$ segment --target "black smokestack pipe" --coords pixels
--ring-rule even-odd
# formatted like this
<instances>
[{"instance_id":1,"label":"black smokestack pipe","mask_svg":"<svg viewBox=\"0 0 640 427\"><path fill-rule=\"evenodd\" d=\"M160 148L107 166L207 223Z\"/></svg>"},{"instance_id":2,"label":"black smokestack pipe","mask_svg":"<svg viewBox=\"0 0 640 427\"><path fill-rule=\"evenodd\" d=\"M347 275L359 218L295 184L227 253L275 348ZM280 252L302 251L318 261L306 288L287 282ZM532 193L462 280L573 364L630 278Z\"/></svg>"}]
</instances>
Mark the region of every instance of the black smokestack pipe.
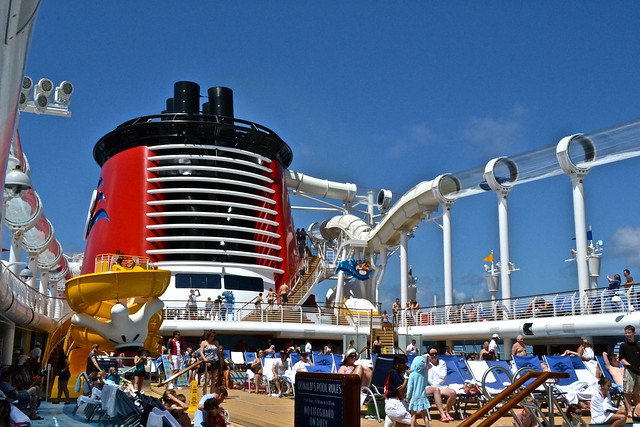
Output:
<instances>
[{"instance_id":1,"label":"black smokestack pipe","mask_svg":"<svg viewBox=\"0 0 640 427\"><path fill-rule=\"evenodd\" d=\"M208 89L208 93L210 114L219 116L230 117L234 117L233 98L233 93L232 89L224 87L213 87Z\"/></svg>"},{"instance_id":2,"label":"black smokestack pipe","mask_svg":"<svg viewBox=\"0 0 640 427\"><path fill-rule=\"evenodd\" d=\"M209 115L211 114L210 109L210 103L208 102L204 102L202 106L202 113L205 115Z\"/></svg>"},{"instance_id":3,"label":"black smokestack pipe","mask_svg":"<svg viewBox=\"0 0 640 427\"><path fill-rule=\"evenodd\" d=\"M174 91L173 112L180 113L199 114L199 109L200 87L197 83L185 81L181 81L174 84Z\"/></svg>"},{"instance_id":4,"label":"black smokestack pipe","mask_svg":"<svg viewBox=\"0 0 640 427\"><path fill-rule=\"evenodd\" d=\"M172 98L167 98L166 101L166 108L165 112L168 113L173 113L174 111L174 99Z\"/></svg>"}]
</instances>

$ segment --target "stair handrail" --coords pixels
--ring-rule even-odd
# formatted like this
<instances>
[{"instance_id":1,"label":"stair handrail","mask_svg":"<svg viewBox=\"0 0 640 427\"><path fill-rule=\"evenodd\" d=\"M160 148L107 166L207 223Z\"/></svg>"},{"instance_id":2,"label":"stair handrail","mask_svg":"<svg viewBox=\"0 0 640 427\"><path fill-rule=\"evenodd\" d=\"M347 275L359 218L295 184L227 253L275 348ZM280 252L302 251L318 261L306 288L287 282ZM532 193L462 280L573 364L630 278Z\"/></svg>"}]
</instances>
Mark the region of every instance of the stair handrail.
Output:
<instances>
[{"instance_id":1,"label":"stair handrail","mask_svg":"<svg viewBox=\"0 0 640 427\"><path fill-rule=\"evenodd\" d=\"M205 360L200 360L193 364L192 364L176 373L173 374L168 378L164 380L159 382L156 386L161 387L173 381L177 378L185 373L190 371L198 367L203 363L208 362Z\"/></svg>"},{"instance_id":2,"label":"stair handrail","mask_svg":"<svg viewBox=\"0 0 640 427\"><path fill-rule=\"evenodd\" d=\"M498 404L503 403L503 405L479 424L480 427L493 425L497 420L510 411L527 396L528 396L538 387L549 379L556 379L569 378L569 374L562 372L547 372L529 371L513 382L507 387L460 424L459 427L465 427L470 426L494 409ZM532 382L506 402L503 401L514 394L523 385L532 378Z\"/></svg>"},{"instance_id":3,"label":"stair handrail","mask_svg":"<svg viewBox=\"0 0 640 427\"><path fill-rule=\"evenodd\" d=\"M292 290L290 297L294 296L300 292L308 283L312 283L306 289L302 295L300 299L296 305L300 305L304 299L315 287L319 283L321 278L324 278L324 274L320 274L325 270L320 266L324 266L324 261L320 257L318 262L313 270L309 274L301 285Z\"/></svg>"}]
</instances>

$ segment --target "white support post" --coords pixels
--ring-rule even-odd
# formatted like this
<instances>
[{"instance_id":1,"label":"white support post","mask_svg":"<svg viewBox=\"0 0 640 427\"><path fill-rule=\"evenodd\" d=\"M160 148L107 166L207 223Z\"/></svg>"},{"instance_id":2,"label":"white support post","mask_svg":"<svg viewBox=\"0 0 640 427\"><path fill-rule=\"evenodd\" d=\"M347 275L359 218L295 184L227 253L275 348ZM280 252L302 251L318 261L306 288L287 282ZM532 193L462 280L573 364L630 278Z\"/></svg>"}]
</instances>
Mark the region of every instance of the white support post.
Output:
<instances>
[{"instance_id":1,"label":"white support post","mask_svg":"<svg viewBox=\"0 0 640 427\"><path fill-rule=\"evenodd\" d=\"M453 305L453 277L452 254L452 243L451 220L451 204L441 204L443 213L442 220L443 242L444 293L445 301L445 305Z\"/></svg>"},{"instance_id":2,"label":"white support post","mask_svg":"<svg viewBox=\"0 0 640 427\"><path fill-rule=\"evenodd\" d=\"M509 265L510 260L509 237L508 208L507 197L508 199L508 192L498 192L499 206L498 204L499 216L499 235L500 243L501 283L502 299L511 299L511 294L510 270Z\"/></svg>"},{"instance_id":3,"label":"white support post","mask_svg":"<svg viewBox=\"0 0 640 427\"><path fill-rule=\"evenodd\" d=\"M584 305L584 297L585 293L589 288L589 277L587 253L587 235L586 216L584 196L584 176L571 176L574 210L574 220L576 244L576 259L580 300ZM585 307L581 307L584 311Z\"/></svg>"},{"instance_id":4,"label":"white support post","mask_svg":"<svg viewBox=\"0 0 640 427\"><path fill-rule=\"evenodd\" d=\"M408 233L403 230L400 234L400 271L401 279L400 277L401 305L403 309L407 305L408 293Z\"/></svg>"},{"instance_id":5,"label":"white support post","mask_svg":"<svg viewBox=\"0 0 640 427\"><path fill-rule=\"evenodd\" d=\"M41 269L40 279L40 283L39 292L44 295L47 295L48 285L49 279L49 270L47 269Z\"/></svg>"},{"instance_id":6,"label":"white support post","mask_svg":"<svg viewBox=\"0 0 640 427\"><path fill-rule=\"evenodd\" d=\"M2 366L11 366L13 363L12 356L13 358L13 352L15 333L15 324L11 322L7 322L3 324L2 331Z\"/></svg>"},{"instance_id":7,"label":"white support post","mask_svg":"<svg viewBox=\"0 0 640 427\"><path fill-rule=\"evenodd\" d=\"M338 276L336 288L336 292L334 300L334 306L336 310L336 315L341 306L343 297L344 279L344 273L341 269L338 274ZM347 250L343 248L340 261L345 260L347 256Z\"/></svg>"},{"instance_id":8,"label":"white support post","mask_svg":"<svg viewBox=\"0 0 640 427\"><path fill-rule=\"evenodd\" d=\"M31 271L34 275L30 278L28 283L32 288L37 290L37 269L38 265L37 260L37 255L31 254L29 254L29 262L28 266Z\"/></svg>"}]
</instances>

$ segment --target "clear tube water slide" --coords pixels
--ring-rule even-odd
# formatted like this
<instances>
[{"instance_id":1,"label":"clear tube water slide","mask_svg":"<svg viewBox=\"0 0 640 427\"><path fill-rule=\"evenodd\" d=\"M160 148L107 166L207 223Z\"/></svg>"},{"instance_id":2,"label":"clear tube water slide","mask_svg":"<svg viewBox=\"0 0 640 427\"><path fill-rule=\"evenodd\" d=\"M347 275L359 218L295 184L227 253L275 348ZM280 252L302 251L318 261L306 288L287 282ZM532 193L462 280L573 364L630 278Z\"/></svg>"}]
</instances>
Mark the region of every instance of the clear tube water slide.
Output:
<instances>
[{"instance_id":1,"label":"clear tube water slide","mask_svg":"<svg viewBox=\"0 0 640 427\"><path fill-rule=\"evenodd\" d=\"M504 187L510 187L562 174L567 169L573 169L585 174L593 167L640 156L640 120L635 120L590 133L572 135L556 143L511 157L501 157L491 162L491 180ZM441 203L452 203L457 199L482 193L492 189L487 179L487 166L485 165L456 173L441 175L431 181L421 182L402 196L389 210L380 223L373 227L354 215L340 215L322 223L312 224L312 234L320 239L331 239L337 237L336 230L345 231L351 239L366 240L369 250L376 251L384 245L398 244L400 230L411 230L431 212L436 211ZM287 171L287 186L311 195L353 202L358 186L314 178L292 171Z\"/></svg>"}]
</instances>

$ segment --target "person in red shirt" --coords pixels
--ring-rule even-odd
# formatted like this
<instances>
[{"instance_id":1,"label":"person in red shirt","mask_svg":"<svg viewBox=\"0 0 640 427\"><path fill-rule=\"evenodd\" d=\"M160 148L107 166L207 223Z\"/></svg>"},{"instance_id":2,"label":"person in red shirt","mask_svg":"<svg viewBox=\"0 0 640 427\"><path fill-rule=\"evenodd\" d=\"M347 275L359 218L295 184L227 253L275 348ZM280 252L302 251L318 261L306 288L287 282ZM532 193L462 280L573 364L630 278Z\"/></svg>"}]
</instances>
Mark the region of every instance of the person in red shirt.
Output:
<instances>
[{"instance_id":1,"label":"person in red shirt","mask_svg":"<svg viewBox=\"0 0 640 427\"><path fill-rule=\"evenodd\" d=\"M219 404L217 398L211 398L204 402L204 410L207 414L207 416L202 424L205 427L226 427L227 425L225 419L223 415L219 409Z\"/></svg>"}]
</instances>

